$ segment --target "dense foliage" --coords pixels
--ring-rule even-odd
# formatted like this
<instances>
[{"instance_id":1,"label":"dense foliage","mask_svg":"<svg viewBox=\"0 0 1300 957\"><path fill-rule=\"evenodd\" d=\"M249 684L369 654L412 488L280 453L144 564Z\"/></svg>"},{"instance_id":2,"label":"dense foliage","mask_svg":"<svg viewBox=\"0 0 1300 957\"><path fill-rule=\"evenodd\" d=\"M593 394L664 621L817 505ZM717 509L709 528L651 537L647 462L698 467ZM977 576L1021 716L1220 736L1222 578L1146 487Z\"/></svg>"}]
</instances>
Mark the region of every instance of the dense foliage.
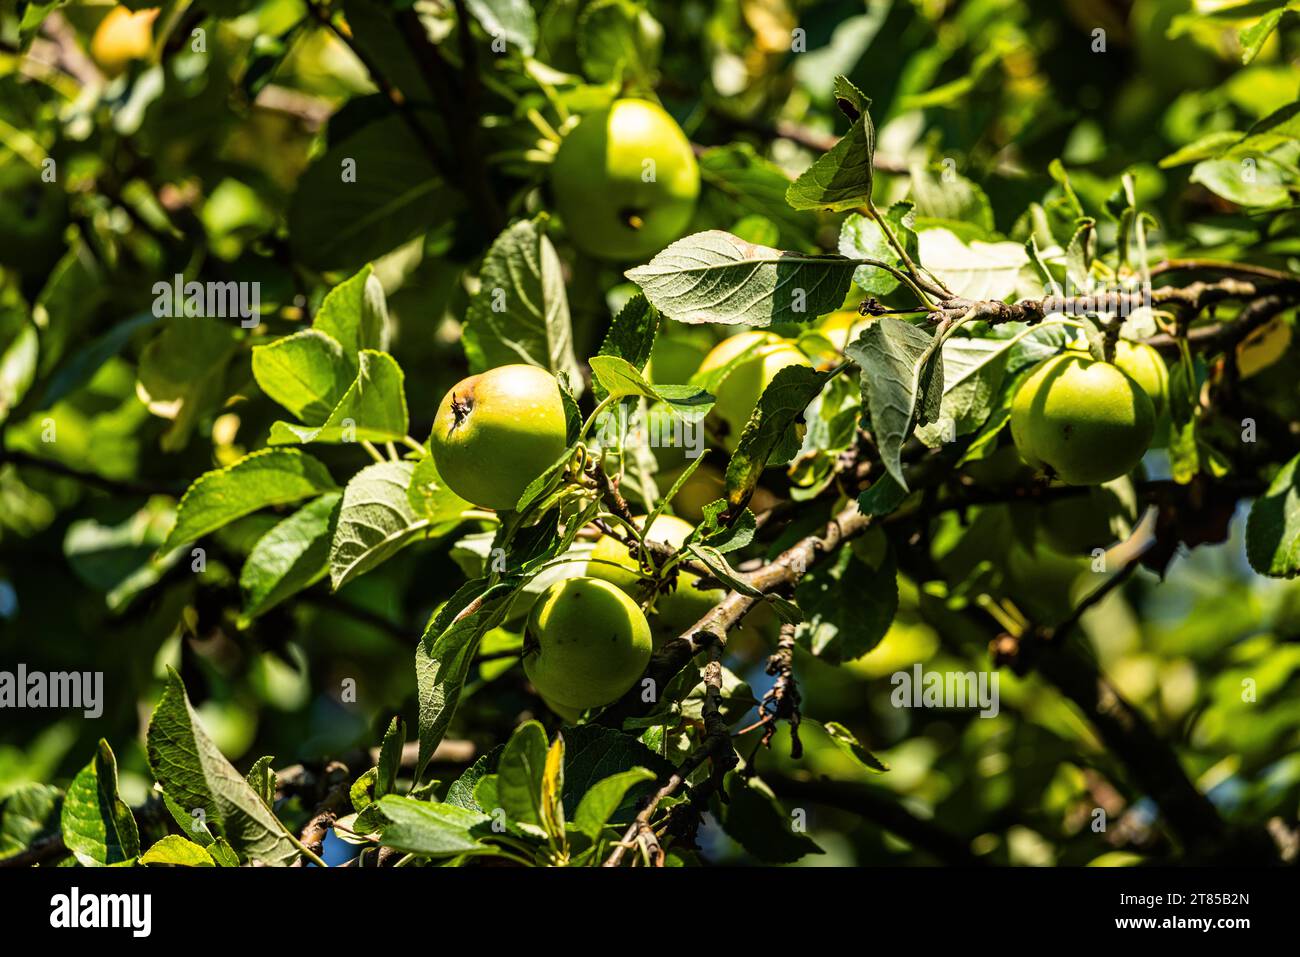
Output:
<instances>
[{"instance_id":1,"label":"dense foliage","mask_svg":"<svg viewBox=\"0 0 1300 957\"><path fill-rule=\"evenodd\" d=\"M8 0L0 8L0 833L0 864L239 866L249 864L1089 863L1295 861L1300 810L1300 423L1293 333L1300 296L1300 20L1293 3L1184 0L175 0L161 5ZM52 695L56 673L83 675L96 697L71 708Z\"/></svg>"}]
</instances>

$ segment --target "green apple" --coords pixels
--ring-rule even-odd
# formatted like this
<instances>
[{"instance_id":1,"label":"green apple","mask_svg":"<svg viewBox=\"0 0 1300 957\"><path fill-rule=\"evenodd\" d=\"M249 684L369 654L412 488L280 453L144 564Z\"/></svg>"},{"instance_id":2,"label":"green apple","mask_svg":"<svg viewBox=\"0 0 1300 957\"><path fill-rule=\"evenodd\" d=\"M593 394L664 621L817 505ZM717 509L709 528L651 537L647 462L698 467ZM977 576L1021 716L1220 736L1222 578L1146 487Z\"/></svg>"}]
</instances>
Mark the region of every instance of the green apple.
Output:
<instances>
[{"instance_id":1,"label":"green apple","mask_svg":"<svg viewBox=\"0 0 1300 957\"><path fill-rule=\"evenodd\" d=\"M808 357L792 343L772 333L760 331L746 331L723 340L705 358L698 373L706 373L723 367L740 356L745 356L714 389L716 403L711 413L728 451L734 452L748 420L763 392L780 370L793 365L813 367Z\"/></svg>"},{"instance_id":2,"label":"green apple","mask_svg":"<svg viewBox=\"0 0 1300 957\"><path fill-rule=\"evenodd\" d=\"M14 266L23 274L47 272L58 258L63 248L62 233L67 221L67 207L66 196L60 184L43 182L39 173L24 163L12 162L0 168L0 264Z\"/></svg>"},{"instance_id":3,"label":"green apple","mask_svg":"<svg viewBox=\"0 0 1300 957\"><path fill-rule=\"evenodd\" d=\"M1128 472L1139 462L1154 437L1155 409L1145 390L1114 365L1069 350L1039 364L1020 387L1012 401L1011 434L1020 453L1030 465L1050 471L1068 485L1098 485Z\"/></svg>"},{"instance_id":4,"label":"green apple","mask_svg":"<svg viewBox=\"0 0 1300 957\"><path fill-rule=\"evenodd\" d=\"M671 116L655 103L638 99L617 99L608 109L586 114L564 138L551 168L551 184L557 209L575 246L591 256L618 261L645 261L682 235L693 216L700 185L699 170L689 141Z\"/></svg>"},{"instance_id":5,"label":"green apple","mask_svg":"<svg viewBox=\"0 0 1300 957\"><path fill-rule=\"evenodd\" d=\"M679 571L674 590L656 595L651 619L652 635L656 648L685 631L726 595L724 588L702 589L694 587L700 578L691 572ZM603 535L596 544L587 567L587 575L614 583L640 604L649 601L651 596L650 583L640 575L638 561L624 544L613 536ZM648 540L679 549L693 529L690 524L674 516L660 515L650 528ZM643 516L636 518L637 527L642 527L644 520Z\"/></svg>"},{"instance_id":6,"label":"green apple","mask_svg":"<svg viewBox=\"0 0 1300 957\"><path fill-rule=\"evenodd\" d=\"M652 639L646 616L627 594L608 581L590 578L573 578L554 583L539 596L529 616L524 669L539 694L562 716L612 703L630 689L642 675L651 655Z\"/></svg>"},{"instance_id":7,"label":"green apple","mask_svg":"<svg viewBox=\"0 0 1300 957\"><path fill-rule=\"evenodd\" d=\"M529 483L560 458L566 447L567 420L558 382L549 372L530 365L520 364L499 367L463 379L446 394L438 409L429 443L440 476L454 493L478 506L501 510L512 509Z\"/></svg>"}]
</instances>

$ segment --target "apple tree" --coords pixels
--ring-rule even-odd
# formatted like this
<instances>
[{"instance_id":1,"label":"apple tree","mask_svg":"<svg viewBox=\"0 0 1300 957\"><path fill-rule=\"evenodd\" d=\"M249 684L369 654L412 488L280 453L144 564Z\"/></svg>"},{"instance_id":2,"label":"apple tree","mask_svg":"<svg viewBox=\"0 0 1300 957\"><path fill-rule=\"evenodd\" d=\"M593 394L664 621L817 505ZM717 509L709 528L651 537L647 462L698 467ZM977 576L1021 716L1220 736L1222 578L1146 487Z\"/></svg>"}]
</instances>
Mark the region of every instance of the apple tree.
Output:
<instances>
[{"instance_id":1,"label":"apple tree","mask_svg":"<svg viewBox=\"0 0 1300 957\"><path fill-rule=\"evenodd\" d=\"M107 3L19 0L0 11L0 694L6 714L0 776L0 865L658 866L721 863L1294 863L1300 843L1300 656L1300 420L1293 335L1300 295L1300 32L1289 3L1209 11L1184 0L1092 4L642 0L216 0Z\"/></svg>"}]
</instances>

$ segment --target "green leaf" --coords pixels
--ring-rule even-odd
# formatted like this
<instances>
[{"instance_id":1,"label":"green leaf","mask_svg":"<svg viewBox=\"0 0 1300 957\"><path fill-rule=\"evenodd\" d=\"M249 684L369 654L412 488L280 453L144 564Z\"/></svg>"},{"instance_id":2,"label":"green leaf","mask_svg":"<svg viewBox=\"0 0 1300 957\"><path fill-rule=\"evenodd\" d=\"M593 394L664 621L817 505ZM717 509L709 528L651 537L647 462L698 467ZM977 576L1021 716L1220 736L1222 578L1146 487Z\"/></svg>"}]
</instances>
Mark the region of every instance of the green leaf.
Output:
<instances>
[{"instance_id":1,"label":"green leaf","mask_svg":"<svg viewBox=\"0 0 1300 957\"><path fill-rule=\"evenodd\" d=\"M871 259L890 264L902 270L903 264L878 223L873 218L853 213L842 222L838 245L839 253L851 259ZM911 203L896 203L884 213L884 218L913 261L919 259L918 239L915 230L915 214ZM865 292L874 296L888 295L898 288L901 280L886 270L868 264L855 267L854 283Z\"/></svg>"},{"instance_id":2,"label":"green leaf","mask_svg":"<svg viewBox=\"0 0 1300 957\"><path fill-rule=\"evenodd\" d=\"M404 375L396 360L388 354L371 350L359 352L357 376L324 422L315 428L284 422L273 423L268 440L270 445L321 443L345 443L361 441L384 442L401 440L406 436L409 424L404 388Z\"/></svg>"},{"instance_id":3,"label":"green leaf","mask_svg":"<svg viewBox=\"0 0 1300 957\"><path fill-rule=\"evenodd\" d=\"M166 865L188 867L214 867L216 863L210 853L204 847L178 835L166 835L147 850L140 858L140 863L144 865Z\"/></svg>"},{"instance_id":4,"label":"green leaf","mask_svg":"<svg viewBox=\"0 0 1300 957\"><path fill-rule=\"evenodd\" d=\"M583 794L575 816L574 825L594 841L600 835L606 823L623 802L628 791L640 784L657 779L655 773L642 767L635 768L612 775L598 782Z\"/></svg>"},{"instance_id":5,"label":"green leaf","mask_svg":"<svg viewBox=\"0 0 1300 957\"><path fill-rule=\"evenodd\" d=\"M178 451L185 446L200 417L221 401L227 364L237 349L238 328L226 320L205 318L174 318L147 344L141 354L138 369L138 394L152 414L172 422L161 442L164 451Z\"/></svg>"},{"instance_id":6,"label":"green leaf","mask_svg":"<svg viewBox=\"0 0 1300 957\"><path fill-rule=\"evenodd\" d=\"M1238 37L1242 50L1242 65L1250 64L1259 54L1267 40L1277 28L1287 8L1280 8L1269 12L1252 24L1240 30Z\"/></svg>"},{"instance_id":7,"label":"green leaf","mask_svg":"<svg viewBox=\"0 0 1300 957\"><path fill-rule=\"evenodd\" d=\"M313 330L329 337L341 345L347 364L355 375L356 355L363 350L387 351L388 345L388 311L383 287L368 263L359 272L333 288L324 298L313 322Z\"/></svg>"},{"instance_id":8,"label":"green leaf","mask_svg":"<svg viewBox=\"0 0 1300 957\"><path fill-rule=\"evenodd\" d=\"M846 353L861 369L860 383L871 420L871 426L886 469L905 491L907 486L901 463L901 448L917 424L933 421L939 415L944 377L941 352L930 333L901 320L883 315L866 328L859 338L846 347Z\"/></svg>"},{"instance_id":9,"label":"green leaf","mask_svg":"<svg viewBox=\"0 0 1300 957\"><path fill-rule=\"evenodd\" d=\"M594 375L605 394L620 398L630 396L642 396L665 403L673 412L693 421L703 419L714 406L714 396L700 387L651 384L633 365L619 357L598 355L588 360Z\"/></svg>"},{"instance_id":10,"label":"green leaf","mask_svg":"<svg viewBox=\"0 0 1300 957\"><path fill-rule=\"evenodd\" d=\"M37 841L55 836L60 830L62 792L57 788L42 784L32 784L18 785L0 804L0 860L25 850Z\"/></svg>"},{"instance_id":11,"label":"green leaf","mask_svg":"<svg viewBox=\"0 0 1300 957\"><path fill-rule=\"evenodd\" d=\"M856 659L874 649L887 633L897 612L899 597L895 562L892 553L886 553L878 566L869 565L850 549L842 549L829 561L812 567L795 588L795 601L807 617L797 632L798 641L815 656L834 663Z\"/></svg>"},{"instance_id":12,"label":"green leaf","mask_svg":"<svg viewBox=\"0 0 1300 957\"><path fill-rule=\"evenodd\" d=\"M509 46L517 48L524 56L533 55L537 38L537 22L532 6L527 0L466 0L466 8L490 37L504 40Z\"/></svg>"},{"instance_id":13,"label":"green leaf","mask_svg":"<svg viewBox=\"0 0 1300 957\"><path fill-rule=\"evenodd\" d=\"M404 796L389 794L376 803L385 820L381 833L381 844L399 851L435 858L474 854L496 853L494 848L481 842L472 831L491 822L486 815L453 805L420 801Z\"/></svg>"},{"instance_id":14,"label":"green leaf","mask_svg":"<svg viewBox=\"0 0 1300 957\"><path fill-rule=\"evenodd\" d=\"M155 778L176 805L187 812L202 808L208 827L214 827L239 851L252 860L283 867L296 859L299 853L287 831L258 794L221 753L201 727L177 672L169 667L164 692L150 719L146 740L148 761Z\"/></svg>"},{"instance_id":15,"label":"green leaf","mask_svg":"<svg viewBox=\"0 0 1300 957\"><path fill-rule=\"evenodd\" d=\"M61 816L61 823L64 842L82 866L109 865L129 861L140 854L139 831L130 809L118 794L117 764L113 753L106 740L100 739L95 756L74 778L64 799Z\"/></svg>"},{"instance_id":16,"label":"green leaf","mask_svg":"<svg viewBox=\"0 0 1300 957\"><path fill-rule=\"evenodd\" d=\"M0 355L0 424L7 419L11 410L23 399L36 376L39 354L39 335L35 326L25 322L17 334Z\"/></svg>"},{"instance_id":17,"label":"green leaf","mask_svg":"<svg viewBox=\"0 0 1300 957\"><path fill-rule=\"evenodd\" d=\"M917 165L911 169L912 193L916 203L915 212L917 216L951 221L973 226L991 234L995 227L992 207L987 196L979 186L954 171Z\"/></svg>"},{"instance_id":18,"label":"green leaf","mask_svg":"<svg viewBox=\"0 0 1300 957\"><path fill-rule=\"evenodd\" d=\"M577 45L584 72L591 81L599 83L614 81L628 85L648 88L653 84L663 42L663 27L641 4L623 0L597 0L585 8L578 21Z\"/></svg>"},{"instance_id":19,"label":"green leaf","mask_svg":"<svg viewBox=\"0 0 1300 957\"><path fill-rule=\"evenodd\" d=\"M446 486L437 471L433 457L429 455L416 462L407 491L408 500L416 515L429 521L432 526L456 520L464 510L472 508L471 504L462 499Z\"/></svg>"},{"instance_id":20,"label":"green leaf","mask_svg":"<svg viewBox=\"0 0 1300 957\"><path fill-rule=\"evenodd\" d=\"M288 233L294 262L320 270L356 269L456 215L463 199L444 182L424 146L399 114L389 111L333 140L300 176L288 212ZM379 97L364 102L371 112L386 109Z\"/></svg>"},{"instance_id":21,"label":"green leaf","mask_svg":"<svg viewBox=\"0 0 1300 957\"><path fill-rule=\"evenodd\" d=\"M986 242L972 239L968 244L948 228L925 228L918 233L920 263L948 285L955 295L973 300L1006 300L1015 296L1019 289L1021 270L1029 264L1028 256L1020 242Z\"/></svg>"},{"instance_id":22,"label":"green leaf","mask_svg":"<svg viewBox=\"0 0 1300 957\"><path fill-rule=\"evenodd\" d=\"M1264 495L1253 503L1248 518L1246 532L1247 557L1253 569L1261 574L1277 578L1293 578L1300 574L1300 476L1296 473L1300 463L1300 455L1287 462L1273 479Z\"/></svg>"},{"instance_id":23,"label":"green leaf","mask_svg":"<svg viewBox=\"0 0 1300 957\"><path fill-rule=\"evenodd\" d=\"M562 733L558 735L547 751L542 777L540 813L542 825L554 846L563 846L565 842L565 817L563 803L565 745Z\"/></svg>"},{"instance_id":24,"label":"green leaf","mask_svg":"<svg viewBox=\"0 0 1300 957\"><path fill-rule=\"evenodd\" d=\"M835 745L855 759L860 764L867 769L876 773L885 773L890 768L864 747L848 729L838 722L831 721L823 723L822 727Z\"/></svg>"},{"instance_id":25,"label":"green leaf","mask_svg":"<svg viewBox=\"0 0 1300 957\"><path fill-rule=\"evenodd\" d=\"M823 853L822 849L807 835L795 830L793 820L778 803L768 787L758 777L747 780L736 773L728 774L727 801L722 804L721 824L725 832L734 839L747 851L767 864L789 864L811 853Z\"/></svg>"},{"instance_id":26,"label":"green leaf","mask_svg":"<svg viewBox=\"0 0 1300 957\"><path fill-rule=\"evenodd\" d=\"M788 204L796 209L823 209L841 211L865 205L871 200L874 175L875 128L869 112L871 102L846 77L840 76L835 79L834 94L841 108L853 121L848 133L823 155L788 188L786 196Z\"/></svg>"},{"instance_id":27,"label":"green leaf","mask_svg":"<svg viewBox=\"0 0 1300 957\"><path fill-rule=\"evenodd\" d=\"M473 373L498 366L523 362L568 375L570 383L583 382L573 350L572 329L568 300L559 257L544 230L544 218L518 221L502 232L488 251L480 275L480 290L471 298L461 339Z\"/></svg>"},{"instance_id":28,"label":"green leaf","mask_svg":"<svg viewBox=\"0 0 1300 957\"><path fill-rule=\"evenodd\" d=\"M649 301L668 317L683 323L710 323L764 327L778 322L807 322L841 307L857 264L840 256L822 256L788 252L749 243L721 230L709 230L680 239L656 255L648 264L627 271L625 275L641 287Z\"/></svg>"},{"instance_id":29,"label":"green leaf","mask_svg":"<svg viewBox=\"0 0 1300 957\"><path fill-rule=\"evenodd\" d=\"M485 633L500 624L508 610L516 590L516 582L499 582L490 586L480 579L464 585L430 621L415 652L419 712L418 731L420 746L414 777L418 781L446 731L458 703L460 694L478 645ZM478 604L470 610L472 601Z\"/></svg>"},{"instance_id":30,"label":"green leaf","mask_svg":"<svg viewBox=\"0 0 1300 957\"><path fill-rule=\"evenodd\" d=\"M245 777L249 785L269 808L274 807L277 784L277 776L272 766L275 757L266 755L257 759L251 767Z\"/></svg>"},{"instance_id":31,"label":"green leaf","mask_svg":"<svg viewBox=\"0 0 1300 957\"><path fill-rule=\"evenodd\" d=\"M165 499L154 498L113 525L92 516L70 522L63 541L63 552L67 562L79 579L104 594L104 601L110 611L118 612L126 608L134 598L156 584L181 556L181 550L159 551L175 520L175 509Z\"/></svg>"},{"instance_id":32,"label":"green leaf","mask_svg":"<svg viewBox=\"0 0 1300 957\"><path fill-rule=\"evenodd\" d=\"M613 320L597 355L620 358L638 370L643 370L650 360L659 325L659 313L647 300L643 294L638 293L630 298ZM593 390L598 402L607 395L598 379L593 385Z\"/></svg>"},{"instance_id":33,"label":"green leaf","mask_svg":"<svg viewBox=\"0 0 1300 957\"><path fill-rule=\"evenodd\" d=\"M316 459L297 450L283 449L264 449L250 454L228 467L204 473L187 490L178 505L176 523L162 548L163 552L197 540L235 520L265 507L287 504L337 489L325 466Z\"/></svg>"},{"instance_id":34,"label":"green leaf","mask_svg":"<svg viewBox=\"0 0 1300 957\"><path fill-rule=\"evenodd\" d=\"M336 591L348 582L378 565L407 545L427 535L431 527L430 521L418 515L412 507L408 493L415 465L408 461L374 463L355 474L344 490L329 551L328 564L332 590Z\"/></svg>"},{"instance_id":35,"label":"green leaf","mask_svg":"<svg viewBox=\"0 0 1300 957\"><path fill-rule=\"evenodd\" d=\"M398 774L400 770L402 753L406 738L406 725L400 716L395 716L391 721L382 741L377 769L374 795L377 800L395 791Z\"/></svg>"},{"instance_id":36,"label":"green leaf","mask_svg":"<svg viewBox=\"0 0 1300 957\"><path fill-rule=\"evenodd\" d=\"M262 391L296 417L308 423L323 423L346 391L355 372L344 357L343 349L335 339L314 329L306 329L268 344L254 347L252 351L252 372Z\"/></svg>"},{"instance_id":37,"label":"green leaf","mask_svg":"<svg viewBox=\"0 0 1300 957\"><path fill-rule=\"evenodd\" d=\"M764 391L744 428L736 450L729 462L726 473L727 500L736 509L747 503L766 466L787 462L797 454L801 441L794 426L829 378L829 373L819 372L805 366L788 366L779 371Z\"/></svg>"},{"instance_id":38,"label":"green leaf","mask_svg":"<svg viewBox=\"0 0 1300 957\"><path fill-rule=\"evenodd\" d=\"M240 574L240 585L243 601L239 622L241 628L273 607L323 578L328 570L331 535L341 494L332 491L317 498L275 525L258 540L245 561Z\"/></svg>"},{"instance_id":39,"label":"green leaf","mask_svg":"<svg viewBox=\"0 0 1300 957\"><path fill-rule=\"evenodd\" d=\"M548 747L546 733L538 721L528 721L516 729L507 743L497 768L498 782L498 797L511 823L539 826L543 825L542 802L543 781L547 762Z\"/></svg>"},{"instance_id":40,"label":"green leaf","mask_svg":"<svg viewBox=\"0 0 1300 957\"><path fill-rule=\"evenodd\" d=\"M1300 191L1300 182L1293 167L1284 165L1266 154L1239 157L1232 156L1200 161L1192 170L1189 180L1203 185L1213 193L1233 203L1248 207L1271 207L1290 203L1292 192Z\"/></svg>"},{"instance_id":41,"label":"green leaf","mask_svg":"<svg viewBox=\"0 0 1300 957\"><path fill-rule=\"evenodd\" d=\"M612 775L635 768L647 768L658 777L665 778L675 770L670 763L643 744L635 737L601 725L586 724L581 726L565 728L564 804L566 816L573 820L582 797L600 781ZM616 820L630 820L634 812L635 799L648 791L648 787L632 787L612 818Z\"/></svg>"}]
</instances>

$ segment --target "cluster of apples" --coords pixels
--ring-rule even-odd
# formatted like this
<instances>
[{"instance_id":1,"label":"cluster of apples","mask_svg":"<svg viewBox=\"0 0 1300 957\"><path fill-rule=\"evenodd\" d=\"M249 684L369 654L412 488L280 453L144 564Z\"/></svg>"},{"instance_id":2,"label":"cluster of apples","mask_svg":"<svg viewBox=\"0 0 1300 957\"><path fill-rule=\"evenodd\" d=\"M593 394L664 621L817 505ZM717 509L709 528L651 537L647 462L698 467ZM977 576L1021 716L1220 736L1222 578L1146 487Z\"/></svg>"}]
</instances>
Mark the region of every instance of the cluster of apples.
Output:
<instances>
[{"instance_id":1,"label":"cluster of apples","mask_svg":"<svg viewBox=\"0 0 1300 957\"><path fill-rule=\"evenodd\" d=\"M556 582L537 599L528 620L529 650L524 660L526 674L554 711L572 719L586 709L608 704L628 690L644 670L653 649L688 628L724 596L722 588L700 588L697 575L678 570L673 587L661 592L622 539L602 534L590 556L584 577ZM566 413L558 382L547 370L517 363L464 378L445 394L435 417L429 445L440 476L451 490L474 505L500 510L513 509L529 483L566 454ZM789 341L771 333L751 331L723 340L702 360L701 372L719 368L744 355L718 387L714 426L731 451L761 394L779 370L793 364L810 365L810 359ZM693 526L675 515L659 515L646 532L646 541L680 549ZM650 619L642 609L653 608Z\"/></svg>"}]
</instances>

